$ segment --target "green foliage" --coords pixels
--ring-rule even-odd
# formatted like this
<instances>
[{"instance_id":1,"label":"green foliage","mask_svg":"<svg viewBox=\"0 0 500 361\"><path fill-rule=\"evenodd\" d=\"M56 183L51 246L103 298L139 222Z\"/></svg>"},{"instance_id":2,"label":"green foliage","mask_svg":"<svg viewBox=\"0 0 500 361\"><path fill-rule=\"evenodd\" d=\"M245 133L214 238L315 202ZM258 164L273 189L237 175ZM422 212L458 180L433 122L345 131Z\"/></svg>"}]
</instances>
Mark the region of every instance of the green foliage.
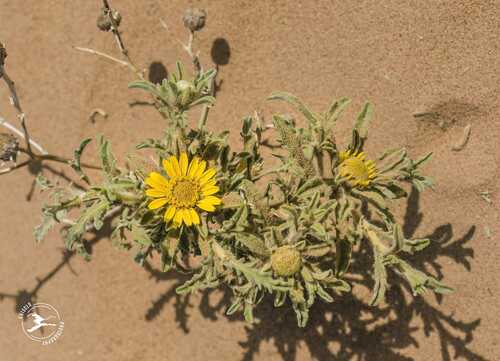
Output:
<instances>
[{"instance_id":1,"label":"green foliage","mask_svg":"<svg viewBox=\"0 0 500 361\"><path fill-rule=\"evenodd\" d=\"M98 153L102 166L102 180L94 183L82 172L80 158L90 140L86 139L75 152L75 158L70 165L89 186L85 191L60 188L41 178L39 184L54 195L51 204L44 206L42 225L35 230L36 239L41 239L55 223L66 223L63 234L68 248L77 250L86 257L84 238L88 230L100 230L109 216L114 216L110 223L112 244L118 248L135 251L135 260L140 264L157 252L161 258L163 271L190 271L192 277L176 291L183 294L224 285L233 291L233 301L227 310L228 315L241 310L247 321L252 322L254 309L266 295L271 294L277 307L289 304L296 314L299 327L306 326L311 306L318 300L331 303L341 294L352 289L344 277L349 274L350 266L360 256L360 247L371 247L374 265L366 267L365 275L374 279L372 304L379 304L390 286L388 275L392 272L408 283L416 295L428 290L445 294L451 290L435 279L412 267L409 258L429 245L429 239L406 240L401 228L390 211L389 202L407 197L404 184L409 183L421 190L432 185L432 181L420 173L420 167L429 160L430 154L414 162L404 149L388 150L376 160L375 174L366 185L356 186L339 172L339 165L345 161L335 139L335 125L349 102L348 98L335 99L323 113L313 112L295 96L285 93L275 93L269 99L283 101L296 108L306 121L305 128L296 127L294 119L277 114L272 117L276 139L280 145L274 154L279 160L278 166L270 169L265 166L262 150L267 144L262 135L271 127L264 127L258 117L247 117L242 120L241 150L233 150L228 141L228 132L214 133L205 128L204 120L194 128L187 123L189 112L193 107L203 105L205 113L214 102L209 89L215 75L215 70L201 71L191 81L179 62L177 70L159 85L142 80L130 83L130 88L142 89L154 96L160 111L169 121L162 136L144 141L137 146L138 154L145 149L153 150L157 156L157 164L152 164L139 155L129 156L128 168L120 167L107 140L98 138ZM165 223L162 212L149 210L144 181L151 170L163 173L161 162L172 155L179 156L180 152L187 152L190 158L197 156L208 161L217 171L217 182L223 202L213 213L201 213L201 224L197 226L174 228ZM368 136L368 124L373 115L372 107L367 103L354 122L349 154L362 151ZM358 159L351 173L363 172L369 163ZM183 261L187 257L198 259L189 270ZM76 220L70 221L64 218L72 210L77 210Z\"/></svg>"}]
</instances>

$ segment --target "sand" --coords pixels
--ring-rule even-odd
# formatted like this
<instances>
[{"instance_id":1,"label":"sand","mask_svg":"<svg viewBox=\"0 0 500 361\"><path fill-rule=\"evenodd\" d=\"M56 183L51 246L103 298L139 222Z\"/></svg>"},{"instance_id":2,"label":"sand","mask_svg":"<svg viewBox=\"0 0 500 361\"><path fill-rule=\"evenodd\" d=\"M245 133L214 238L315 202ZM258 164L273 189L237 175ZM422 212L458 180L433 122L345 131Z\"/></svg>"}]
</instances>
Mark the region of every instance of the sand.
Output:
<instances>
[{"instance_id":1,"label":"sand","mask_svg":"<svg viewBox=\"0 0 500 361\"><path fill-rule=\"evenodd\" d=\"M258 109L268 119L273 111L291 112L286 106L264 101L273 90L293 92L316 111L322 111L334 97L347 96L354 101L338 127L338 138L348 137L354 116L366 100L376 107L366 151L375 156L388 147L406 146L414 158L433 151L434 157L424 170L435 178L437 189L394 205L407 236L431 236L434 244L412 261L457 289L455 294L438 299L431 294L413 300L394 287L388 295L394 311L373 308L351 296L339 297L333 305L316 305L308 328L298 330L291 310L274 311L265 303L258 314L260 325L247 326L240 316L224 316L228 296L223 290L179 298L173 289L183 277L138 267L130 254L114 249L104 234L87 237L94 257L90 263L64 250L60 235L53 231L42 244L35 245L32 233L47 195L32 190L34 170L22 169L0 179L0 360L173 360L352 360L371 361L498 360L500 349L498 327L500 310L498 278L500 249L496 241L500 232L499 219L500 110L498 106L500 77L499 33L500 3L496 1L197 1L117 0L113 2L123 15L123 37L134 61L154 79L173 69L176 58L189 62L176 39L187 40L180 18L189 5L207 8L208 24L195 43L206 66L218 61L220 86L209 124L214 130L231 129L233 145L238 146L240 119ZM33 138L52 152L69 157L83 138L103 134L110 139L117 154L132 150L135 144L162 131L163 121L149 106L129 105L147 99L143 93L126 89L133 76L127 69L105 59L76 51L72 46L84 46L119 56L112 36L98 31L94 25L100 1L0 0L0 40L8 46L7 70L17 84ZM55 344L46 347L28 339L22 331L15 309L28 300L49 303L58 309L66 323L63 334ZM8 93L0 86L0 115L14 122L16 114L8 101ZM55 179L57 173L68 179L76 179L71 170L49 162L43 173ZM472 135L463 150L457 152L452 149L470 123ZM110 115L91 122L88 117L95 108L101 108ZM485 191L491 192L491 205L479 194ZM159 24L160 17L170 26L168 32ZM415 113L430 113L438 116L413 117ZM91 151L84 160L94 161Z\"/></svg>"}]
</instances>

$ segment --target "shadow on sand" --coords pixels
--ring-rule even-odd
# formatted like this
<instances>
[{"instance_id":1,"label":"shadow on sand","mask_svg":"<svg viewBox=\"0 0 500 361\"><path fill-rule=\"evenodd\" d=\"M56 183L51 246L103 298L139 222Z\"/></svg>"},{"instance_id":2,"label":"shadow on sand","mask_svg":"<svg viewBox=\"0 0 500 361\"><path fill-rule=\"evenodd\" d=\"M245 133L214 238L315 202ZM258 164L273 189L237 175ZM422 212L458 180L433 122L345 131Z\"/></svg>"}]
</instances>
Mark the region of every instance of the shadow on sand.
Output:
<instances>
[{"instance_id":1,"label":"shadow on sand","mask_svg":"<svg viewBox=\"0 0 500 361\"><path fill-rule=\"evenodd\" d=\"M274 343L283 360L290 361L296 360L298 344L305 344L314 360L365 361L383 360L388 361L417 361L401 354L400 351L410 346L419 347L417 340L421 330L427 338L433 334L438 337L441 345L441 360L446 361L461 357L473 361L486 361L486 359L469 348L481 319L466 321L440 310L441 296L412 297L409 286L396 281L387 294L387 304L383 307L373 307L353 294L340 297L332 304L317 302L311 311L308 326L303 329L297 327L294 313L287 307L275 309L270 299L266 299L256 310L257 324L246 326L247 340L240 343L244 351L243 361L251 361L257 359L261 343ZM152 306L146 313L145 320L150 321L157 317L166 303L173 299L176 312L176 320L184 332L188 333L189 308L198 307L202 315L214 320L221 317L232 322L243 322L239 316L225 316L224 312L231 298L229 289L203 292L201 303L197 306L191 306L189 296L178 296L174 291L185 279L156 271L147 265L146 269L157 281L177 279L176 283L154 301ZM443 224L426 237L432 240L431 246L410 259L417 268L430 270L438 279L443 276L438 260L447 256L470 271L474 251L466 245L474 237L475 225L471 227L462 237L454 239L451 224ZM403 232L407 238L412 237L421 223L422 215L419 209L419 193L412 189L407 205ZM371 266L371 250L362 248L356 259L364 261L353 264L352 274L364 275ZM359 281L360 277L351 277L354 287L372 288L371 280ZM212 292L223 292L217 304L211 305L208 298Z\"/></svg>"},{"instance_id":2,"label":"shadow on sand","mask_svg":"<svg viewBox=\"0 0 500 361\"><path fill-rule=\"evenodd\" d=\"M420 347L417 341L422 330L427 337L433 334L438 337L441 345L441 360L448 361L459 357L473 361L485 361L486 359L469 348L481 319L466 321L445 312L439 308L440 296L412 297L408 285L392 286L387 294L387 304L383 307L372 307L352 293L340 297L332 304L317 302L311 311L309 324L303 329L297 327L294 313L288 308L274 308L271 300L267 299L256 309L257 324L246 326L247 340L240 343L244 352L243 361L256 360L262 343L273 343L285 361L295 361L299 344L305 344L314 360L365 361L383 360L388 361L417 361L399 353L408 346ZM189 333L188 323L190 310L197 307L204 317L214 320L221 318L231 322L243 322L239 315L225 316L224 312L231 297L228 289L206 291L202 295L200 305L190 304L190 296L177 295L174 289L187 280L187 276L171 273L163 273L154 269L146 262L145 269L155 281L169 283L166 291L153 300L150 308L145 311L145 321L149 322L159 317L164 307L172 301L176 311L176 322L184 332ZM471 226L468 232L455 240L451 224L444 224L435 229L428 237L433 241L429 247L410 260L417 268L429 270L440 279L443 275L439 261L443 257L450 258L470 271L474 251L467 244L474 236L476 226ZM59 272L67 266L72 272L70 262L77 253L63 250L61 261L42 277L36 278L37 284L31 289L23 288L14 293L0 293L0 299L14 299L16 313L28 302L36 303L39 291ZM403 232L407 238L413 237L423 218L419 208L419 194L412 189L407 205ZM352 266L352 275L365 274L371 263L371 251L362 247ZM89 253L97 242L109 236L111 229L109 219L104 228L85 243ZM352 277L351 281L355 287L371 288L371 281L360 277ZM210 294L223 292L216 305L210 302Z\"/></svg>"}]
</instances>

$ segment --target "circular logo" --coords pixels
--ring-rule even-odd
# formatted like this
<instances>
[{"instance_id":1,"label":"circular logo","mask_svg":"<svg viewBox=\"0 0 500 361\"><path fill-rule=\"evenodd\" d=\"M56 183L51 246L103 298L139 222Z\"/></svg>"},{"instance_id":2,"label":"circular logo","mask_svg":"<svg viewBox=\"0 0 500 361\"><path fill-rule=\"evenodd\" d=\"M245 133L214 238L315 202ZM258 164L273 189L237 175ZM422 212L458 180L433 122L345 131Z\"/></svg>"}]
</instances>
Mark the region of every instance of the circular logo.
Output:
<instances>
[{"instance_id":1,"label":"circular logo","mask_svg":"<svg viewBox=\"0 0 500 361\"><path fill-rule=\"evenodd\" d=\"M22 307L19 317L20 318L23 331L28 338L35 341L40 342L44 345L53 344L60 336L64 328L64 324L58 311L51 305L44 303L38 303L34 304L28 303Z\"/></svg>"}]
</instances>

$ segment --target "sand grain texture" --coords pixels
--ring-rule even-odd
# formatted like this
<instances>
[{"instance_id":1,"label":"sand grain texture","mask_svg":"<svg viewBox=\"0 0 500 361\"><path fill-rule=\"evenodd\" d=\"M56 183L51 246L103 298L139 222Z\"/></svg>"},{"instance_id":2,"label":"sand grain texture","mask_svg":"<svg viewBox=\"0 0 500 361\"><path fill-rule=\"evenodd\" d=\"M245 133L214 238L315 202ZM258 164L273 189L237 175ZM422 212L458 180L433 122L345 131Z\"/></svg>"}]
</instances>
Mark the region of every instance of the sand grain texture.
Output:
<instances>
[{"instance_id":1,"label":"sand grain texture","mask_svg":"<svg viewBox=\"0 0 500 361\"><path fill-rule=\"evenodd\" d=\"M264 101L275 89L294 93L319 112L335 97L349 96L354 102L339 125L338 138L350 135L351 120L366 99L373 103L376 111L367 150L373 156L388 147L406 146L415 158L432 150L434 157L425 170L436 179L437 189L395 207L408 236L431 236L435 242L415 263L422 264L426 257L434 262L427 269L458 290L438 304L433 295L425 295L426 302L408 300L395 290L389 294L398 311L387 315L345 296L332 305L315 307L308 329L297 329L292 311L275 313L265 304L259 314L263 323L252 328L238 317L224 317L225 293L217 291L190 297L187 301L175 296L176 277L141 269L132 260L132 255L116 251L105 238L88 236L94 258L89 264L75 256L63 260L61 239L55 231L41 244L35 246L31 230L38 223L45 196L36 192L27 200L34 177L26 169L0 178L0 291L4 296L0 303L0 361L119 360L340 360L384 361L499 360L498 326L500 313L499 256L500 212L499 165L500 3L496 1L187 1L125 0L113 2L123 15L123 37L138 65L160 76L164 66L171 71L177 58L188 61L175 38L186 36L180 18L188 5L207 8L209 21L198 39L203 64L211 64L211 47L217 38L229 43L230 57L219 52L221 86L208 124L215 130L231 129L233 145L238 145L239 119L258 108L267 117L275 110L290 112L285 106ZM95 23L100 1L0 0L0 40L8 46L7 71L17 83L33 137L51 151L70 156L82 138L102 133L111 140L116 154L130 151L142 138L155 137L162 128L162 121L149 107L128 105L135 101L148 99L140 92L126 89L133 78L127 70L107 60L75 51L72 46L89 47L119 56L112 36L96 30ZM66 326L61 340L46 348L25 338L14 310L36 288L36 299L54 305L62 314ZM3 85L0 89L0 115L14 121L15 115ZM463 151L451 151L467 124L471 124L471 137ZM94 108L103 108L110 117L90 122L88 118ZM437 118L413 118L414 112L437 112ZM367 328L367 318L374 313L380 320ZM159 16L169 24L170 34L160 27ZM478 193L491 191L491 206ZM70 169L64 169L65 176L74 177ZM63 171L59 165L53 165L53 171ZM37 277L44 281L37 290Z\"/></svg>"}]
</instances>

